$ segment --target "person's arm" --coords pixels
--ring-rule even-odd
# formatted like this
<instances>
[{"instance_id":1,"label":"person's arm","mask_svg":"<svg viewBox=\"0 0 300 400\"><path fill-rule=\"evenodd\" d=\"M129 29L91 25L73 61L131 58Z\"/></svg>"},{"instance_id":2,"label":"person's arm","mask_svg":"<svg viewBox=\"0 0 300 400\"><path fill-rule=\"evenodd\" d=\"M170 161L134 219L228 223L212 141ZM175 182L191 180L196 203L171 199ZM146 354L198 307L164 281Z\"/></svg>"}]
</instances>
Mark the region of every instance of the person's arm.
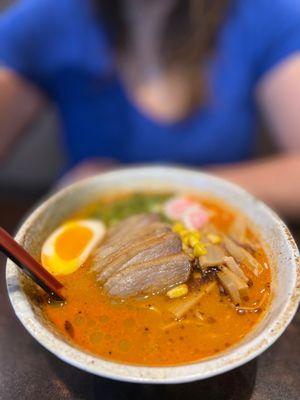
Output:
<instances>
[{"instance_id":1,"label":"person's arm","mask_svg":"<svg viewBox=\"0 0 300 400\"><path fill-rule=\"evenodd\" d=\"M267 121L282 152L280 155L265 160L248 162L229 166L212 168L211 172L240 185L269 204L286 217L300 218L300 53L297 53L281 63L275 68L264 76L257 86L257 100L261 110Z\"/></svg>"},{"instance_id":2,"label":"person's arm","mask_svg":"<svg viewBox=\"0 0 300 400\"><path fill-rule=\"evenodd\" d=\"M261 160L236 164L231 166L219 167L211 169L211 172L217 175L241 186L268 204L285 217L299 218L300 214L300 156L297 154L288 154Z\"/></svg>"},{"instance_id":3,"label":"person's arm","mask_svg":"<svg viewBox=\"0 0 300 400\"><path fill-rule=\"evenodd\" d=\"M41 109L45 101L40 91L15 73L5 68L0 68L0 139L0 160L4 158L8 153L11 146L18 138L25 129L27 125L31 123Z\"/></svg>"}]
</instances>

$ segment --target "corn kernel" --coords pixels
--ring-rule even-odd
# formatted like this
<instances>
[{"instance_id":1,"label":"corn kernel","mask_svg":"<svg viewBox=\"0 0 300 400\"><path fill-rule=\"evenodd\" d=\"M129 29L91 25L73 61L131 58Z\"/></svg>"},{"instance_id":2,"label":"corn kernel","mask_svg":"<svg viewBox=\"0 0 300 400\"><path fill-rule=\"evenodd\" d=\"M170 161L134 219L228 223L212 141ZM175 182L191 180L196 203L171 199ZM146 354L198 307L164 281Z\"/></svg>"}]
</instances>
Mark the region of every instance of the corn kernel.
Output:
<instances>
[{"instance_id":1,"label":"corn kernel","mask_svg":"<svg viewBox=\"0 0 300 400\"><path fill-rule=\"evenodd\" d=\"M191 234L190 236L189 234L188 240L191 247L193 247L197 244L199 244L199 239L198 239Z\"/></svg>"},{"instance_id":2,"label":"corn kernel","mask_svg":"<svg viewBox=\"0 0 300 400\"><path fill-rule=\"evenodd\" d=\"M207 252L207 251L204 246L203 244L199 243L194 246L194 255L195 257L199 257L206 254Z\"/></svg>"},{"instance_id":3,"label":"corn kernel","mask_svg":"<svg viewBox=\"0 0 300 400\"><path fill-rule=\"evenodd\" d=\"M192 232L191 230L191 235L197 239L200 240L201 236L201 233L199 231L193 230Z\"/></svg>"},{"instance_id":4,"label":"corn kernel","mask_svg":"<svg viewBox=\"0 0 300 400\"><path fill-rule=\"evenodd\" d=\"M184 296L185 295L188 293L188 288L186 284L182 284L180 285L175 287L171 289L167 292L167 296L172 299Z\"/></svg>"},{"instance_id":5,"label":"corn kernel","mask_svg":"<svg viewBox=\"0 0 300 400\"><path fill-rule=\"evenodd\" d=\"M185 229L182 229L179 233L181 237L184 237L189 235L189 231Z\"/></svg>"},{"instance_id":6,"label":"corn kernel","mask_svg":"<svg viewBox=\"0 0 300 400\"><path fill-rule=\"evenodd\" d=\"M221 237L218 235L211 233L207 235L207 239L213 244L220 244L221 242Z\"/></svg>"},{"instance_id":7,"label":"corn kernel","mask_svg":"<svg viewBox=\"0 0 300 400\"><path fill-rule=\"evenodd\" d=\"M189 241L189 237L187 236L186 236L182 237L182 239L183 244L185 244L187 246L189 246L190 242Z\"/></svg>"},{"instance_id":8,"label":"corn kernel","mask_svg":"<svg viewBox=\"0 0 300 400\"><path fill-rule=\"evenodd\" d=\"M202 276L200 272L194 272L193 274L193 278L196 280L201 278L201 276Z\"/></svg>"},{"instance_id":9,"label":"corn kernel","mask_svg":"<svg viewBox=\"0 0 300 400\"><path fill-rule=\"evenodd\" d=\"M182 249L184 252L188 252L189 248L186 244L182 243Z\"/></svg>"},{"instance_id":10,"label":"corn kernel","mask_svg":"<svg viewBox=\"0 0 300 400\"><path fill-rule=\"evenodd\" d=\"M183 230L185 229L183 224L178 222L176 223L174 223L172 228L174 232L179 233Z\"/></svg>"}]
</instances>

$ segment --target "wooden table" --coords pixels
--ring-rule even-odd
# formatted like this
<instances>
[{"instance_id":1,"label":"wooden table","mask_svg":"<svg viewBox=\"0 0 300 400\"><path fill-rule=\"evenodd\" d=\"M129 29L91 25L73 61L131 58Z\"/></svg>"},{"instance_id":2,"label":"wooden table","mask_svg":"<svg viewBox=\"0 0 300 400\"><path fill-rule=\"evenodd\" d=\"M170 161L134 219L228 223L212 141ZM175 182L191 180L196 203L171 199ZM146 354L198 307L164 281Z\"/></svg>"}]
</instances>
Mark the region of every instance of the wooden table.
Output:
<instances>
[{"instance_id":1,"label":"wooden table","mask_svg":"<svg viewBox=\"0 0 300 400\"><path fill-rule=\"evenodd\" d=\"M241 367L220 376L195 383L176 385L144 385L121 383L93 376L68 365L59 360L36 342L21 325L14 315L7 296L5 284L4 257L0 257L0 400L27 400L37 399L46 400L117 399L143 400L149 399L194 400L198 399L211 400L296 400L300 399L300 311L296 316L284 334L269 350L253 361ZM20 219L32 204L32 200L25 199L19 200L9 199L0 203L0 224L11 232L15 229ZM300 225L294 228L294 233L300 244Z\"/></svg>"}]
</instances>

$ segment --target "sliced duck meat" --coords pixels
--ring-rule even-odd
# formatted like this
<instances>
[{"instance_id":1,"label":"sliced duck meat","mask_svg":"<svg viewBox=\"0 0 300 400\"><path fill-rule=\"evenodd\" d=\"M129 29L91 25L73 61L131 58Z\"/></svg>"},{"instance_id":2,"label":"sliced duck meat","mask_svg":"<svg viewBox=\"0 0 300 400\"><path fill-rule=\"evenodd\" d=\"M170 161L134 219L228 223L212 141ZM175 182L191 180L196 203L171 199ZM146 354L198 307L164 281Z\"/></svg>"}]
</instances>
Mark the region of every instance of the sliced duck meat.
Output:
<instances>
[{"instance_id":1,"label":"sliced duck meat","mask_svg":"<svg viewBox=\"0 0 300 400\"><path fill-rule=\"evenodd\" d=\"M180 236L171 231L160 235L147 236L145 239L141 238L136 242L122 250L110 263L106 265L98 275L98 281L104 282L114 274L133 264L140 262L146 262L152 259L173 254L180 253L182 246Z\"/></svg>"},{"instance_id":2,"label":"sliced duck meat","mask_svg":"<svg viewBox=\"0 0 300 400\"><path fill-rule=\"evenodd\" d=\"M92 260L92 269L100 273L105 268L116 260L120 260L124 254L130 253L130 250L135 247L142 243L146 246L151 243L154 239L158 239L162 237L168 233L172 232L169 226L165 224L159 223L155 223L150 225L146 228L141 231L135 236L130 236L131 239L111 245L107 242L97 249L94 256Z\"/></svg>"},{"instance_id":3,"label":"sliced duck meat","mask_svg":"<svg viewBox=\"0 0 300 400\"><path fill-rule=\"evenodd\" d=\"M158 216L155 214L146 215L142 214L137 216L127 218L112 228L110 230L105 241L95 252L92 262L93 269L100 271L103 267L109 263L122 251L136 241L138 237L143 237L145 238L154 234L158 236L166 232L171 230L168 225L158 222Z\"/></svg>"},{"instance_id":4,"label":"sliced duck meat","mask_svg":"<svg viewBox=\"0 0 300 400\"><path fill-rule=\"evenodd\" d=\"M158 293L167 291L169 288L187 281L191 271L191 266L188 256L181 252L180 253L174 254L168 256L156 258L152 260L131 265L110 277L104 285L105 290L112 296L127 297L137 295Z\"/></svg>"},{"instance_id":5,"label":"sliced duck meat","mask_svg":"<svg viewBox=\"0 0 300 400\"><path fill-rule=\"evenodd\" d=\"M224 258L226 255L224 251L221 246L208 243L204 245L207 252L206 254L199 257L200 267L204 268L218 266L224 263Z\"/></svg>"},{"instance_id":6,"label":"sliced duck meat","mask_svg":"<svg viewBox=\"0 0 300 400\"><path fill-rule=\"evenodd\" d=\"M159 215L154 213L148 214L139 214L131 216L121 221L115 225L108 231L107 240L114 242L121 240L128 240L132 235L132 237L139 233L140 230L143 229L151 224L159 221ZM126 236L123 236L125 232Z\"/></svg>"},{"instance_id":7,"label":"sliced duck meat","mask_svg":"<svg viewBox=\"0 0 300 400\"><path fill-rule=\"evenodd\" d=\"M129 252L131 248L136 246L142 242L145 246L150 242L151 243L154 239L158 239L171 232L170 227L165 224L159 223L155 223L150 225L134 237L131 236L129 240L117 243L111 246L109 244L105 244L98 249L93 259L93 269L99 271L99 272L115 260L118 259ZM109 254L107 251L107 246L109 246ZM103 255L102 251L106 253Z\"/></svg>"}]
</instances>

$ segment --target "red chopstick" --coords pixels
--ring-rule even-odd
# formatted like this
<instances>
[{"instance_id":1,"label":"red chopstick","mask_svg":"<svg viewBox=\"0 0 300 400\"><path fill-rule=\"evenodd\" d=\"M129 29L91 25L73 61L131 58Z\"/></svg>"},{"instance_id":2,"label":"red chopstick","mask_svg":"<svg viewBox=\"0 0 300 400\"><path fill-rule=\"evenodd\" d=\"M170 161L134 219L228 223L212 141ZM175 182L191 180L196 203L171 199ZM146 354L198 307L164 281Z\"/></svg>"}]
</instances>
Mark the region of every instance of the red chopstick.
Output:
<instances>
[{"instance_id":1,"label":"red chopstick","mask_svg":"<svg viewBox=\"0 0 300 400\"><path fill-rule=\"evenodd\" d=\"M0 250L29 276L41 287L56 300L61 301L65 301L64 297L60 294L60 290L64 286L57 280L41 265L23 248L19 245L7 231L0 227Z\"/></svg>"}]
</instances>

